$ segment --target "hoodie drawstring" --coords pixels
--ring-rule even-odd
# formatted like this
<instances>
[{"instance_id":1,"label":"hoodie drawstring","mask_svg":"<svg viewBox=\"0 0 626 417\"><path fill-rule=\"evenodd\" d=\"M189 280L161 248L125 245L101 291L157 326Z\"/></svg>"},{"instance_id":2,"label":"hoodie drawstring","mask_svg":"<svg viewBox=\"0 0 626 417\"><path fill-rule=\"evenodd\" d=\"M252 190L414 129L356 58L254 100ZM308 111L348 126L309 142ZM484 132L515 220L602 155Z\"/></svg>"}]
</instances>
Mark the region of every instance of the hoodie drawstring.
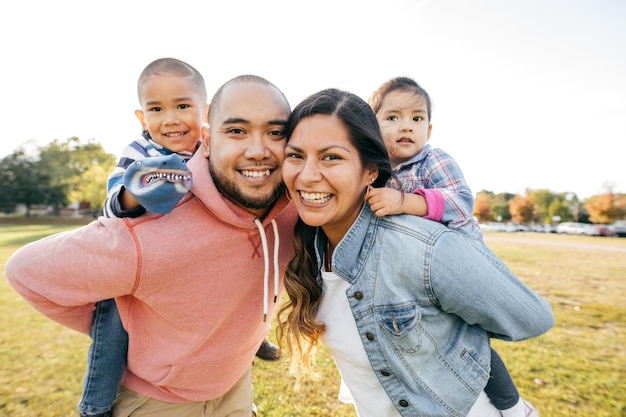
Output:
<instances>
[{"instance_id":1,"label":"hoodie drawstring","mask_svg":"<svg viewBox=\"0 0 626 417\"><path fill-rule=\"evenodd\" d=\"M262 224L257 218L254 222L259 230L263 248L264 262L264 297L263 304L264 308L263 321L266 321L268 311L269 281L269 253L266 234ZM279 281L279 270L278 266L279 244L279 236L276 222L272 218L271 222L275 238L274 247L274 254L273 258L274 266L274 304L277 300Z\"/></svg>"}]
</instances>

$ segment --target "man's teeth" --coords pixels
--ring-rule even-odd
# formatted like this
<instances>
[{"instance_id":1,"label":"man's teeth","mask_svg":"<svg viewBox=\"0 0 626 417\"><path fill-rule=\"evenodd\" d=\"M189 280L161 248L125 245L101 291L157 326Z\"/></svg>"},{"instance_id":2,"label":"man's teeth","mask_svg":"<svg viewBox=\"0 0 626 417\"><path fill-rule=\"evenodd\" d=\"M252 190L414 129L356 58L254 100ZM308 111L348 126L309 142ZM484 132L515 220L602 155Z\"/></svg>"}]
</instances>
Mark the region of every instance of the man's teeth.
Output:
<instances>
[{"instance_id":1,"label":"man's teeth","mask_svg":"<svg viewBox=\"0 0 626 417\"><path fill-rule=\"evenodd\" d=\"M261 171L253 170L242 170L241 172L244 176L249 177L256 178L270 175L270 170L268 169L266 170Z\"/></svg>"},{"instance_id":2,"label":"man's teeth","mask_svg":"<svg viewBox=\"0 0 626 417\"><path fill-rule=\"evenodd\" d=\"M330 193L314 193L300 192L301 198L307 202L314 203L322 203L327 201L330 199L331 195Z\"/></svg>"},{"instance_id":3,"label":"man's teeth","mask_svg":"<svg viewBox=\"0 0 626 417\"><path fill-rule=\"evenodd\" d=\"M164 134L164 136L169 137L174 137L181 136L185 134L184 132L172 132Z\"/></svg>"}]
</instances>

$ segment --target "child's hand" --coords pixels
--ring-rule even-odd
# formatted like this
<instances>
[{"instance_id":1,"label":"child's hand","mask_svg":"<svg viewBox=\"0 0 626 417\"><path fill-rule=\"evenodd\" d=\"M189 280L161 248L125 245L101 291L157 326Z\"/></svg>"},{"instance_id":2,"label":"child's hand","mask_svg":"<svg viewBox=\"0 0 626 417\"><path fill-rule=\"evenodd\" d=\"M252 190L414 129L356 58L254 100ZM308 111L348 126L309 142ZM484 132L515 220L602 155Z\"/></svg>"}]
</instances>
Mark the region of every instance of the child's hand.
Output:
<instances>
[{"instance_id":1,"label":"child's hand","mask_svg":"<svg viewBox=\"0 0 626 417\"><path fill-rule=\"evenodd\" d=\"M404 213L403 208L404 197L401 191L386 187L374 188L370 186L366 195L366 199L375 215L379 217L391 214L400 214Z\"/></svg>"},{"instance_id":2,"label":"child's hand","mask_svg":"<svg viewBox=\"0 0 626 417\"><path fill-rule=\"evenodd\" d=\"M127 191L148 211L161 214L169 213L176 205L192 186L192 175L185 162L179 155L173 154L168 156L143 158L135 161L127 168L124 177L124 185Z\"/></svg>"}]
</instances>

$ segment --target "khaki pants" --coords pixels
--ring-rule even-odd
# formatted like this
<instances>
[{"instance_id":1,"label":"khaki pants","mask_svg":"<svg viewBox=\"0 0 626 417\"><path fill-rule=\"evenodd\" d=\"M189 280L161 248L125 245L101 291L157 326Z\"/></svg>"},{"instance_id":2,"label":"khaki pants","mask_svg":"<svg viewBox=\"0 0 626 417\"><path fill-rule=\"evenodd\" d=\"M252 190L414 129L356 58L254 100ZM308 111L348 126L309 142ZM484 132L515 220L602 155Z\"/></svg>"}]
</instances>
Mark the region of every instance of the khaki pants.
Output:
<instances>
[{"instance_id":1,"label":"khaki pants","mask_svg":"<svg viewBox=\"0 0 626 417\"><path fill-rule=\"evenodd\" d=\"M222 397L207 401L184 403L170 403L157 400L121 387L113 405L113 417L243 417L250 417L256 415L253 411L253 393L251 372L250 368L239 381Z\"/></svg>"}]
</instances>

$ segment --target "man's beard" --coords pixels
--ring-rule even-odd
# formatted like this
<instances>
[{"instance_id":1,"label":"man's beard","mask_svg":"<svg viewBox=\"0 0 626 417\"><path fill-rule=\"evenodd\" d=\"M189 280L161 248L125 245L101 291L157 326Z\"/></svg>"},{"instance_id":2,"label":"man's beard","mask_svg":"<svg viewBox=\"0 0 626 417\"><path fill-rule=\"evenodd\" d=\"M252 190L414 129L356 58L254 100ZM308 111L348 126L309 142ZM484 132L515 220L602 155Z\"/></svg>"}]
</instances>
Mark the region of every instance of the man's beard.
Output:
<instances>
[{"instance_id":1,"label":"man's beard","mask_svg":"<svg viewBox=\"0 0 626 417\"><path fill-rule=\"evenodd\" d=\"M209 165L209 170L214 183L219 192L234 202L246 208L257 210L267 209L271 207L286 190L284 183L278 184L270 195L266 196L253 197L244 195L239 188L234 182L227 180L220 176L214 171L210 163Z\"/></svg>"}]
</instances>

